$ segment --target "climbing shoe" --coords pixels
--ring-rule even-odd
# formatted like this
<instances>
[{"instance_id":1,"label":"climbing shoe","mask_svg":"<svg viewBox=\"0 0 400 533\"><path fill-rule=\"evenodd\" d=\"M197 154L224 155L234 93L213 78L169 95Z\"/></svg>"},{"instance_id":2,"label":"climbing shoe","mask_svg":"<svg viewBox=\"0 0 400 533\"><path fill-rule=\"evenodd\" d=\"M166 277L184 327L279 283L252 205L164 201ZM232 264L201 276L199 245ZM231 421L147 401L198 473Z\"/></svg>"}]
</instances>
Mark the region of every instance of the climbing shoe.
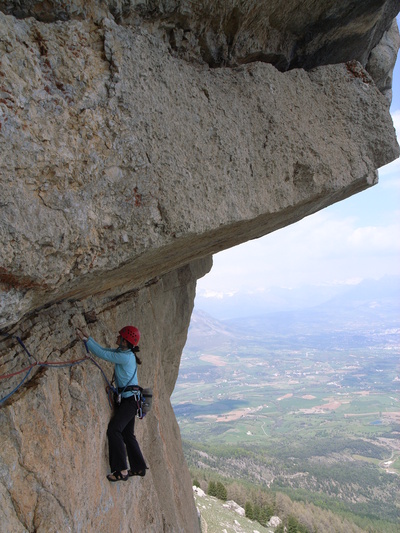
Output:
<instances>
[{"instance_id":1,"label":"climbing shoe","mask_svg":"<svg viewBox=\"0 0 400 533\"><path fill-rule=\"evenodd\" d=\"M119 471L116 471L112 473L108 475L107 474L107 478L110 482L123 481L124 481L128 480L129 476L129 472L128 474L124 475Z\"/></svg>"},{"instance_id":2,"label":"climbing shoe","mask_svg":"<svg viewBox=\"0 0 400 533\"><path fill-rule=\"evenodd\" d=\"M140 471L134 472L131 470L128 471L128 476L130 477L135 476L139 476L144 477L146 473L146 469Z\"/></svg>"}]
</instances>

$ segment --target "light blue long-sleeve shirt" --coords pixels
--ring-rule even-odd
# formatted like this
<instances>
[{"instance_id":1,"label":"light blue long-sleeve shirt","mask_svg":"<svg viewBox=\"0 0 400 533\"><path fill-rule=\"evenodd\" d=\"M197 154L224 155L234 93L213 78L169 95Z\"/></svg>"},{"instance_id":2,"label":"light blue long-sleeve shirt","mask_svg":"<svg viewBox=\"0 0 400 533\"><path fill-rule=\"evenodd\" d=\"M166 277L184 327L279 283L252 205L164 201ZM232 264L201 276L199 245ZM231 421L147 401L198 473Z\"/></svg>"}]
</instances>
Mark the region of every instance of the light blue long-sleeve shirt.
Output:
<instances>
[{"instance_id":1,"label":"light blue long-sleeve shirt","mask_svg":"<svg viewBox=\"0 0 400 533\"><path fill-rule=\"evenodd\" d=\"M115 377L116 387L123 388L126 386L138 385L137 370L137 365L134 353L130 350L123 350L120 348L114 349L101 347L91 336L86 343L87 347L92 354L104 360L114 363L115 367ZM122 393L122 397L128 397L134 394L132 391L127 391Z\"/></svg>"}]
</instances>

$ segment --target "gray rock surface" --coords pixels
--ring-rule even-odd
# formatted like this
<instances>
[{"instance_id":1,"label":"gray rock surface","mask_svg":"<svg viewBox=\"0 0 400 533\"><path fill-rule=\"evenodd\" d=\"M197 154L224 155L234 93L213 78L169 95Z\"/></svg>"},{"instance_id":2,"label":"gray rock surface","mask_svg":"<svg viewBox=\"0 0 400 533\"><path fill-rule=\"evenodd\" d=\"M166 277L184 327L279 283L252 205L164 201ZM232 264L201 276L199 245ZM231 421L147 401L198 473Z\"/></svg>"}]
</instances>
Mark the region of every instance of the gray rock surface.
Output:
<instances>
[{"instance_id":1,"label":"gray rock surface","mask_svg":"<svg viewBox=\"0 0 400 533\"><path fill-rule=\"evenodd\" d=\"M0 278L3 283L0 326L11 324L36 307L73 296L79 298L126 283L134 285L194 260L278 228L375 183L376 169L396 157L398 151L387 103L367 73L356 62L321 67L308 71L297 69L282 73L269 64L257 62L233 69L211 69L206 65L189 63L171 55L167 44L140 28L122 27L106 18L101 26L75 21L50 25L30 19L18 20L0 15L3 29L1 138L2 142L2 208L1 241L3 253Z\"/></svg>"},{"instance_id":2,"label":"gray rock surface","mask_svg":"<svg viewBox=\"0 0 400 533\"><path fill-rule=\"evenodd\" d=\"M107 531L117 522L123 531L197 531L197 519L177 426L169 400L174 387L193 304L196 279L209 270L213 253L268 233L377 183L377 169L395 159L399 152L389 111L391 75L399 44L396 23L398 1L287 2L225 1L181 2L152 0L95 2L27 1L0 1L0 247L0 331L19 335L38 361L76 359L83 349L75 341L75 326L86 324L97 340L110 345L123 324L134 323L142 330L144 363L139 376L141 384L154 387L154 409L138 426L138 434L151 470L145 478L117 488L106 481L106 430L109 413L101 374L89 361L71 369L33 369L28 382L1 409L1 439L0 490L3 503L0 520L6 531ZM0 375L16 373L30 362L18 342L9 338L0 343ZM13 391L21 375L0 381L1 397Z\"/></svg>"}]
</instances>

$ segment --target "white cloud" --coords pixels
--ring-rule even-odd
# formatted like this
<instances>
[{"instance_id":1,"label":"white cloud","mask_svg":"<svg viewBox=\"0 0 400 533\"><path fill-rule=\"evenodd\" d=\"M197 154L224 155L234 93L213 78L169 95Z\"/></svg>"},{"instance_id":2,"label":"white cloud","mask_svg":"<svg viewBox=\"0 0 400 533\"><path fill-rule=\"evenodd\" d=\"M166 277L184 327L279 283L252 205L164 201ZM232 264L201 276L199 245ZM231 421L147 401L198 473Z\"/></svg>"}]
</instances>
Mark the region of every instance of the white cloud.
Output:
<instances>
[{"instance_id":1,"label":"white cloud","mask_svg":"<svg viewBox=\"0 0 400 533\"><path fill-rule=\"evenodd\" d=\"M365 252L372 255L386 251L388 253L400 252L400 241L399 237L400 233L400 222L396 227L396 225L384 227L367 227L355 228L348 238L349 245L358 251Z\"/></svg>"},{"instance_id":2,"label":"white cloud","mask_svg":"<svg viewBox=\"0 0 400 533\"><path fill-rule=\"evenodd\" d=\"M356 217L339 218L330 214L326 210L311 216L295 224L260 239L249 242L214 256L214 266L210 274L199 281L199 289L222 293L240 291L257 291L276 286L294 287L309 284L332 284L353 283L364 278L377 278L390 274L399 274L400 256L400 217L396 223L384 226L358 226Z\"/></svg>"},{"instance_id":3,"label":"white cloud","mask_svg":"<svg viewBox=\"0 0 400 533\"><path fill-rule=\"evenodd\" d=\"M225 297L232 297L235 293L235 291L225 292L206 289L201 292L203 298L217 299L219 300L224 298Z\"/></svg>"}]
</instances>

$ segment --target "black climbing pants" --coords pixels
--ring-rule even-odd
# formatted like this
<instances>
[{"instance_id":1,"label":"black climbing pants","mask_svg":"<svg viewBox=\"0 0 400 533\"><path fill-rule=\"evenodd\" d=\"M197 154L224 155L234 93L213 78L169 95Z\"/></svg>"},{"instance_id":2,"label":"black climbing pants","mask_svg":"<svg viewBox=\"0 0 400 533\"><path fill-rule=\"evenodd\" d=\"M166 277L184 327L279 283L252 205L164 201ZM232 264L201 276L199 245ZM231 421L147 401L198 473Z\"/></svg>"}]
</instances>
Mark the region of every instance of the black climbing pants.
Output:
<instances>
[{"instance_id":1,"label":"black climbing pants","mask_svg":"<svg viewBox=\"0 0 400 533\"><path fill-rule=\"evenodd\" d=\"M134 473L146 469L146 464L135 436L134 429L135 418L137 411L137 405L135 395L127 398L122 398L120 406L116 406L114 414L108 425L107 433L109 445L109 459L111 472L119 471L128 469L127 464L127 455L129 460L130 468Z\"/></svg>"}]
</instances>

